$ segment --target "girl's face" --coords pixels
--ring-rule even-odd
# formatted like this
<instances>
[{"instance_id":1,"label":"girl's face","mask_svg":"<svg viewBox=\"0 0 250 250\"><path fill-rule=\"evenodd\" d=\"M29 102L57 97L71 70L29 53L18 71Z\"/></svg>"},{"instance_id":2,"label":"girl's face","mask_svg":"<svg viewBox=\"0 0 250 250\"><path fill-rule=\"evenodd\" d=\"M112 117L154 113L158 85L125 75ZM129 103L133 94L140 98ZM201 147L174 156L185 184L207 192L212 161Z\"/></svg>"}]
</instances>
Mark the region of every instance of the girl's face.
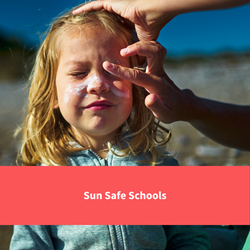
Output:
<instances>
[{"instance_id":1,"label":"girl's face","mask_svg":"<svg viewBox=\"0 0 250 250\"><path fill-rule=\"evenodd\" d=\"M132 107L132 84L129 82L114 76L105 71L102 66L103 62L107 61L127 67L130 67L129 59L120 56L120 50L126 46L121 38L112 36L102 27L95 25L84 27L80 32L77 28L73 34L65 34L61 40L59 48L59 61L56 79L57 99L54 104L54 108L60 108L61 113L66 121L71 125L79 141L86 136L93 139L108 141L112 140L118 128L126 121L130 114Z\"/></svg>"}]
</instances>

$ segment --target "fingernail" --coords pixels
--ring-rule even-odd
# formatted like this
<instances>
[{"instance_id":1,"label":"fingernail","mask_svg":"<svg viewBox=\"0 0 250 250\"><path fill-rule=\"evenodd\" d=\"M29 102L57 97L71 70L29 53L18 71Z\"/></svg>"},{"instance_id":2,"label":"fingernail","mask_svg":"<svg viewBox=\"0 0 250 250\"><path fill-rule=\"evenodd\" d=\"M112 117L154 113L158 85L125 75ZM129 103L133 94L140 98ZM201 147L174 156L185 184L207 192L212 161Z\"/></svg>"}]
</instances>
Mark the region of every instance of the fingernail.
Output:
<instances>
[{"instance_id":1,"label":"fingernail","mask_svg":"<svg viewBox=\"0 0 250 250\"><path fill-rule=\"evenodd\" d=\"M129 53L129 48L128 47L123 49L122 48L121 53L125 54Z\"/></svg>"},{"instance_id":2,"label":"fingernail","mask_svg":"<svg viewBox=\"0 0 250 250\"><path fill-rule=\"evenodd\" d=\"M108 64L108 69L113 69L114 67L115 66L111 63Z\"/></svg>"},{"instance_id":3,"label":"fingernail","mask_svg":"<svg viewBox=\"0 0 250 250\"><path fill-rule=\"evenodd\" d=\"M104 62L103 65L104 68L112 70L114 67L114 65L112 63L108 62Z\"/></svg>"}]
</instances>

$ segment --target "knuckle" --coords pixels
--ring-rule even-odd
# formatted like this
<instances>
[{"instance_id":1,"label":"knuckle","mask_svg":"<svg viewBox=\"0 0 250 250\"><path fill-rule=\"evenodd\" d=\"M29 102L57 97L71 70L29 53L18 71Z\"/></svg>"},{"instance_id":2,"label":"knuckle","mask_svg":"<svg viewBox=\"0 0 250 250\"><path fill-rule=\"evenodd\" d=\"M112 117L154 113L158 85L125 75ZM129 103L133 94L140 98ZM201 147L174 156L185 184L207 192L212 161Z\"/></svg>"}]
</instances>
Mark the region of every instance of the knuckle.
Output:
<instances>
[{"instance_id":1,"label":"knuckle","mask_svg":"<svg viewBox=\"0 0 250 250\"><path fill-rule=\"evenodd\" d=\"M165 58L165 57L167 53L167 49L166 48L162 46L162 54L164 58Z\"/></svg>"},{"instance_id":2,"label":"knuckle","mask_svg":"<svg viewBox=\"0 0 250 250\"><path fill-rule=\"evenodd\" d=\"M163 52L163 48L162 50L163 47L161 45L157 44L156 43L153 49L154 54L160 55L161 56Z\"/></svg>"},{"instance_id":3,"label":"knuckle","mask_svg":"<svg viewBox=\"0 0 250 250\"><path fill-rule=\"evenodd\" d=\"M183 93L190 95L193 95L193 91L189 89L183 89L183 91L182 89Z\"/></svg>"},{"instance_id":4,"label":"knuckle","mask_svg":"<svg viewBox=\"0 0 250 250\"><path fill-rule=\"evenodd\" d=\"M125 70L121 67L117 65L114 65L114 68L118 75L121 76L125 74L126 74L126 70Z\"/></svg>"},{"instance_id":5,"label":"knuckle","mask_svg":"<svg viewBox=\"0 0 250 250\"><path fill-rule=\"evenodd\" d=\"M141 44L140 43L136 43L135 45L135 49L137 54L141 51Z\"/></svg>"},{"instance_id":6,"label":"knuckle","mask_svg":"<svg viewBox=\"0 0 250 250\"><path fill-rule=\"evenodd\" d=\"M130 77L131 75L132 79L137 79L139 77L140 71L136 69L132 70L130 73ZM129 72L128 71L128 73L129 73Z\"/></svg>"}]
</instances>

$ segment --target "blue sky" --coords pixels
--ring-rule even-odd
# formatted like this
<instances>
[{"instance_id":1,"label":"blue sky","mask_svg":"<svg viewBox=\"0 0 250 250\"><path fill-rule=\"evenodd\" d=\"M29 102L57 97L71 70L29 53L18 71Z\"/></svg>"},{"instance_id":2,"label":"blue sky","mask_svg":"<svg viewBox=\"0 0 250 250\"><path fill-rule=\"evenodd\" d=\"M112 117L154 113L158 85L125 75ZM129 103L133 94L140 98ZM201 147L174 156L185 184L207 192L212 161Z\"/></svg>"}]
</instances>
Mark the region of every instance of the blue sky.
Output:
<instances>
[{"instance_id":1,"label":"blue sky","mask_svg":"<svg viewBox=\"0 0 250 250\"><path fill-rule=\"evenodd\" d=\"M177 17L170 22L162 31L158 40L163 46L167 48L169 55L182 55L195 53L204 54L216 53L223 51L243 51L250 50L250 4L227 10L208 11L184 14ZM49 24L53 17L57 16L63 11L81 3L83 1L75 0L68 1L64 0L25 0L21 1L15 0L1 2L0 15L0 28L8 33L14 33L23 38L29 43L39 43L39 33L43 33L47 29Z\"/></svg>"}]
</instances>

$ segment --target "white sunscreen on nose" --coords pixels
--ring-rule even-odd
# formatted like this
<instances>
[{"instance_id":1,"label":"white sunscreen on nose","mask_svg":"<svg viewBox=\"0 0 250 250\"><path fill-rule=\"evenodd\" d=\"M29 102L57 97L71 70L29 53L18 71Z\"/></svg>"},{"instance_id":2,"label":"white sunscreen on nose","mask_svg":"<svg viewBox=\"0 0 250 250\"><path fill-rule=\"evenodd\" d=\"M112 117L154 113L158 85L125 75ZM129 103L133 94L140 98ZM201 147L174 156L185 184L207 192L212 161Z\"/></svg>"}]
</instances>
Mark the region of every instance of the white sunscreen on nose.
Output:
<instances>
[{"instance_id":1,"label":"white sunscreen on nose","mask_svg":"<svg viewBox=\"0 0 250 250\"><path fill-rule=\"evenodd\" d=\"M116 96L120 97L129 98L130 96L129 90L128 89L124 89L123 91L120 90L114 86L111 86L107 83L106 83L102 77L99 77L95 74L89 77L85 80L78 84L74 85L70 83L68 86L65 91L64 102L67 104L69 101L70 94L74 95L78 95L84 97L86 97L88 92L92 89L96 88L101 87L101 83L104 84L104 88L111 90ZM82 89L83 91L86 87L87 90L86 93L82 93Z\"/></svg>"}]
</instances>

